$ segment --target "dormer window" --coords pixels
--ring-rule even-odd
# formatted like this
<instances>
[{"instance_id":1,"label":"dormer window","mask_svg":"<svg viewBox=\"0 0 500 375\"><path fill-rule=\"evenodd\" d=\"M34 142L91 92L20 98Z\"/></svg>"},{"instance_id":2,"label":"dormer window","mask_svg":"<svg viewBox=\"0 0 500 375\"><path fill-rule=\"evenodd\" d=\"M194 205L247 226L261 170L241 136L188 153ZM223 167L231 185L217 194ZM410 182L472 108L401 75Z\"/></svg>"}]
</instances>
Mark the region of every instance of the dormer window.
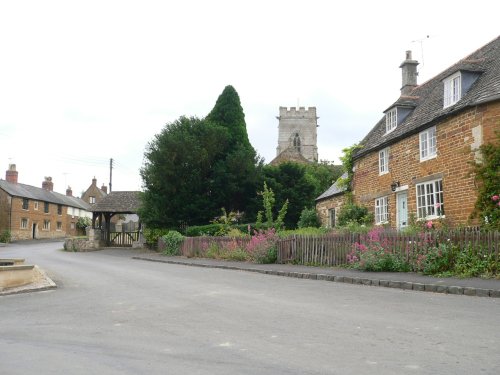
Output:
<instances>
[{"instance_id":1,"label":"dormer window","mask_svg":"<svg viewBox=\"0 0 500 375\"><path fill-rule=\"evenodd\" d=\"M397 125L397 106L386 113L386 133L389 133L395 129Z\"/></svg>"},{"instance_id":2,"label":"dormer window","mask_svg":"<svg viewBox=\"0 0 500 375\"><path fill-rule=\"evenodd\" d=\"M455 74L444 80L444 104L443 109L453 105L459 101L461 97L461 73L459 72Z\"/></svg>"}]
</instances>

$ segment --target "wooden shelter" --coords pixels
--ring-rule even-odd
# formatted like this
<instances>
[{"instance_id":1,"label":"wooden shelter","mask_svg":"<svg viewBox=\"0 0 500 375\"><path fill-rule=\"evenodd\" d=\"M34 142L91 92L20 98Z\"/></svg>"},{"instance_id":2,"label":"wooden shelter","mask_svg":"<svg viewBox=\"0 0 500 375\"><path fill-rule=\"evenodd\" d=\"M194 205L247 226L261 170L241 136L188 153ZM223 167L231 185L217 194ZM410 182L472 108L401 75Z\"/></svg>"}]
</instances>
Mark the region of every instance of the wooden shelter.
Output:
<instances>
[{"instance_id":1,"label":"wooden shelter","mask_svg":"<svg viewBox=\"0 0 500 375\"><path fill-rule=\"evenodd\" d=\"M140 192L136 191L115 191L110 193L92 207L93 218L92 219L92 228L97 229L101 229L102 239L107 246L115 245L118 246L132 246L133 241L138 241L141 225L139 219L139 229L134 232L111 232L111 220L114 215L137 214L140 206Z\"/></svg>"}]
</instances>

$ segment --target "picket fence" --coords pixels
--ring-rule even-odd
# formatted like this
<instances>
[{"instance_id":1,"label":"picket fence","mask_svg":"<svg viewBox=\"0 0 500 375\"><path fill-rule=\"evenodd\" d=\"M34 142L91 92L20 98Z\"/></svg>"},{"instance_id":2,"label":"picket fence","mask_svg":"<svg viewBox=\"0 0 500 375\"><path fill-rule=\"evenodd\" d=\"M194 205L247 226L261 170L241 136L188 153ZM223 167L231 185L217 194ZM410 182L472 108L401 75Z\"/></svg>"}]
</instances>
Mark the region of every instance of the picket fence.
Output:
<instances>
[{"instance_id":1,"label":"picket fence","mask_svg":"<svg viewBox=\"0 0 500 375\"><path fill-rule=\"evenodd\" d=\"M375 239L373 232L367 234L351 233L332 233L324 235L295 235L279 239L277 243L277 263L291 263L305 265L312 265L335 266L347 264L347 256L354 248L356 243L366 245L376 240L383 247L401 255L407 259L411 258L420 250L425 247L436 246L442 243L452 244L463 250L469 247L474 251L485 255L494 254L498 262L500 255L500 232L495 231L464 230L438 231L432 231L415 234L406 234L392 230L377 231ZM186 237L181 245L181 255L188 257L204 257L211 245L228 248L245 248L249 238L214 237L204 236L202 237Z\"/></svg>"},{"instance_id":2,"label":"picket fence","mask_svg":"<svg viewBox=\"0 0 500 375\"><path fill-rule=\"evenodd\" d=\"M455 245L462 251L468 247L482 255L494 254L497 261L499 260L500 246L500 232L484 232L477 230L454 230L450 231L441 231L425 232L417 234L406 234L395 231L381 231L376 234L377 238L373 238L373 234L348 233L344 234L330 234L319 236L296 235L282 239L277 243L278 256L277 263L309 264L331 266L347 264L347 255L354 249L355 243L366 245L375 240L382 245L384 249L389 249L394 253L398 253L407 259L413 257L415 253L425 247L436 246L443 242Z\"/></svg>"}]
</instances>

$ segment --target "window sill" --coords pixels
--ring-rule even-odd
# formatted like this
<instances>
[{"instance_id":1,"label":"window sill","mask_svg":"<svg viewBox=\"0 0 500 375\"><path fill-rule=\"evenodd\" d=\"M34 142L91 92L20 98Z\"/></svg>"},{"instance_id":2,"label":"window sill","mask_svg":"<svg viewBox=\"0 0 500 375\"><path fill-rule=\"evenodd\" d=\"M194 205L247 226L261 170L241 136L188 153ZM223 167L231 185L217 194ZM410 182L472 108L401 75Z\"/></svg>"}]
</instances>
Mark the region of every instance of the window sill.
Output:
<instances>
[{"instance_id":1,"label":"window sill","mask_svg":"<svg viewBox=\"0 0 500 375\"><path fill-rule=\"evenodd\" d=\"M444 215L433 215L423 218L417 218L417 221L424 222L422 221L435 220L440 219L444 219L447 217Z\"/></svg>"},{"instance_id":2,"label":"window sill","mask_svg":"<svg viewBox=\"0 0 500 375\"><path fill-rule=\"evenodd\" d=\"M425 158L420 158L420 162L423 162L437 158L437 154L436 154L429 156Z\"/></svg>"},{"instance_id":3,"label":"window sill","mask_svg":"<svg viewBox=\"0 0 500 375\"><path fill-rule=\"evenodd\" d=\"M386 172L379 172L379 176L385 175L389 173L389 171L384 171Z\"/></svg>"}]
</instances>

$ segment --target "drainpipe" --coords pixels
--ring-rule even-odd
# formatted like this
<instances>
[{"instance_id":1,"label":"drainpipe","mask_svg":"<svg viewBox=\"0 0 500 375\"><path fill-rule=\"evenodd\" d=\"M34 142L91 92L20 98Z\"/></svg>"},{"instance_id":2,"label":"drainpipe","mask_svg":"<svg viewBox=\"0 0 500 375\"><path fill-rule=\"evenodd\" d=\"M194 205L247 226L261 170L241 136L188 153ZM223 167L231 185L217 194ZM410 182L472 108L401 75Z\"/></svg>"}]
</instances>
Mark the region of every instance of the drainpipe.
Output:
<instances>
[{"instance_id":1,"label":"drainpipe","mask_svg":"<svg viewBox=\"0 0 500 375\"><path fill-rule=\"evenodd\" d=\"M12 236L12 198L13 198L12 196L10 200L10 204L9 221L9 231L11 234Z\"/></svg>"}]
</instances>

